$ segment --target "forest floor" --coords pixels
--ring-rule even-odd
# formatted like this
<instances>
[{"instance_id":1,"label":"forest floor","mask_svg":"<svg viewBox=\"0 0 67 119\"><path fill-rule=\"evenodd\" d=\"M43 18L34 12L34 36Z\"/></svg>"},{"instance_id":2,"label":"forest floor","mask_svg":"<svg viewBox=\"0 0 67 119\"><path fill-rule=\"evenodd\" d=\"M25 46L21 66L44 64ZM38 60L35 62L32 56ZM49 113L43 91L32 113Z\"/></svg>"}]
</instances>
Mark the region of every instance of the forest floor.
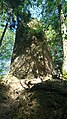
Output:
<instances>
[{"instance_id":1,"label":"forest floor","mask_svg":"<svg viewBox=\"0 0 67 119\"><path fill-rule=\"evenodd\" d=\"M25 79L21 80L20 80L15 77L7 77L5 78L0 80L0 119L67 119L67 81L65 80L66 81L56 79L54 80L48 80L41 82L42 81L35 82L37 81L33 81L33 83L28 82L27 79L25 82Z\"/></svg>"}]
</instances>

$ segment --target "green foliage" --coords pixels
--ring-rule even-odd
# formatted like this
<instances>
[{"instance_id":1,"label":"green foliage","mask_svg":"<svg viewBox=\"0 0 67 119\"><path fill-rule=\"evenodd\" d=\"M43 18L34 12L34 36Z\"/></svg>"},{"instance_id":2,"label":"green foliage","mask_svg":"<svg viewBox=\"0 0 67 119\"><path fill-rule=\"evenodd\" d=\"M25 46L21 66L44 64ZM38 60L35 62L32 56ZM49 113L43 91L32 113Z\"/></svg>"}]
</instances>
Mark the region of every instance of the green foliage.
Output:
<instances>
[{"instance_id":1,"label":"green foliage","mask_svg":"<svg viewBox=\"0 0 67 119\"><path fill-rule=\"evenodd\" d=\"M67 79L67 72L64 72L63 70L63 79Z\"/></svg>"},{"instance_id":2,"label":"green foliage","mask_svg":"<svg viewBox=\"0 0 67 119\"><path fill-rule=\"evenodd\" d=\"M30 32L33 33L39 40L42 35L42 32L44 34L43 30L43 26L41 22L36 19L32 19L28 24L28 26L31 28L28 30L32 31Z\"/></svg>"},{"instance_id":3,"label":"green foliage","mask_svg":"<svg viewBox=\"0 0 67 119\"><path fill-rule=\"evenodd\" d=\"M14 35L15 35L13 31L9 31L11 30L8 28L5 35L3 40L2 43L1 47L0 48L0 75L2 75L8 72L9 71L9 67L11 59L13 49L14 39ZM0 39L1 37L4 29L5 23L7 21L3 20L2 21L3 15L1 19L0 20L1 20L0 24L1 22L0 26L1 24L0 29Z\"/></svg>"}]
</instances>

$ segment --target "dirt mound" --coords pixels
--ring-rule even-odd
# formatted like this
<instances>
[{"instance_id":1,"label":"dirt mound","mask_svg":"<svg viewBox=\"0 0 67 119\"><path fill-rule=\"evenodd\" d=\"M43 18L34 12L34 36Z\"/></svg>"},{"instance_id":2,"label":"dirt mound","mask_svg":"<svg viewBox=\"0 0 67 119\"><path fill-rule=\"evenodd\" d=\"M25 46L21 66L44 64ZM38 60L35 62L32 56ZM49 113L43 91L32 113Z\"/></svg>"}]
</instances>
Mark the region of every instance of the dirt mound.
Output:
<instances>
[{"instance_id":1,"label":"dirt mound","mask_svg":"<svg viewBox=\"0 0 67 119\"><path fill-rule=\"evenodd\" d=\"M0 118L3 119L67 119L67 83L66 81L62 81L56 80L55 81L49 80L42 82L34 83L30 88L27 84L29 83L26 79L26 83L25 82L25 78L20 84L20 80L15 77L10 77L12 78L0 81L0 112Z\"/></svg>"}]
</instances>

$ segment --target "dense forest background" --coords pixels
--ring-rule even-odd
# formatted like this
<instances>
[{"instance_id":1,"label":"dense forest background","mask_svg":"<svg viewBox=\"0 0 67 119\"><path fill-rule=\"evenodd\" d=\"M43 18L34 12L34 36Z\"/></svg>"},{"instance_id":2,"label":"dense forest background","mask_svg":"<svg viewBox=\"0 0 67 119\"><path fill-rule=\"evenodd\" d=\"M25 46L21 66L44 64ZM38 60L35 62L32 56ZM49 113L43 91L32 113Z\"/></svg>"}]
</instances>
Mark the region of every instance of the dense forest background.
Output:
<instances>
[{"instance_id":1,"label":"dense forest background","mask_svg":"<svg viewBox=\"0 0 67 119\"><path fill-rule=\"evenodd\" d=\"M52 59L53 64L54 62L54 67L57 74L57 72L61 74L62 73L66 78L66 68L67 70L66 63L66 55L67 50L66 45L66 38L67 32L66 34L67 16L66 9L67 7L66 2L65 0L59 1L39 1L18 1L3 1L1 0L0 5L1 6L0 9L1 16L0 21L1 26L0 30L1 42L0 41L1 46L0 50L1 58L0 56L1 61L0 66L1 67L0 70L1 73L0 74L4 74L8 71L9 67L4 64L5 62L8 64L10 64L11 60L12 50L14 46L15 37L17 33L17 29L19 30L20 25L21 21L23 22L22 31L23 29L24 30L26 26L23 25L26 25L31 28L27 28L27 31L24 32L29 32L32 36L29 35L30 39L31 39L31 37L39 37L38 39L43 41L41 42L40 43L41 46L41 43L46 42L47 46L47 49L51 50L49 51ZM40 38L41 35L43 38ZM18 42L21 44L21 41ZM30 40L30 44L31 44L31 40ZM17 49L19 50L18 46ZM27 41L23 41L26 42L28 42ZM8 5L8 10L7 8ZM21 36L24 37L26 36ZM47 40L42 40L45 39ZM63 69L63 74L62 72ZM23 31L22 32L23 35ZM11 26L12 25L14 26ZM43 36L42 35L43 33ZM28 40L29 38L27 39ZM45 45L44 46L45 48Z\"/></svg>"},{"instance_id":2,"label":"dense forest background","mask_svg":"<svg viewBox=\"0 0 67 119\"><path fill-rule=\"evenodd\" d=\"M67 95L67 80L66 82L67 76L67 0L0 0L0 90L1 88L0 97L0 107L1 105L0 115L1 119L42 119L50 119L62 119L66 119L67 117L67 101L66 103Z\"/></svg>"}]
</instances>

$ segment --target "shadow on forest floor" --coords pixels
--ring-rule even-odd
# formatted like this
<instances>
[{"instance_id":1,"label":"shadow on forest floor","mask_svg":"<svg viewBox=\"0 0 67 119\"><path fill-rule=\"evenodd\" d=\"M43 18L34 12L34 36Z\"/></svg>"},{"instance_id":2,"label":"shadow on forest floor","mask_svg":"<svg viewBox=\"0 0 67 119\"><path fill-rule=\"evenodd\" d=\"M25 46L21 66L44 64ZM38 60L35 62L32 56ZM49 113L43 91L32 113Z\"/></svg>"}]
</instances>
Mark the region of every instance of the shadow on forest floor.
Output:
<instances>
[{"instance_id":1,"label":"shadow on forest floor","mask_svg":"<svg viewBox=\"0 0 67 119\"><path fill-rule=\"evenodd\" d=\"M10 96L8 92L9 92L9 84L8 86L6 85L0 80L0 119L12 119L12 116L13 114L17 109L18 104L16 100L13 100Z\"/></svg>"},{"instance_id":2,"label":"shadow on forest floor","mask_svg":"<svg viewBox=\"0 0 67 119\"><path fill-rule=\"evenodd\" d=\"M31 89L24 91L20 97L20 101L19 110L17 113L19 115L15 115L15 116L16 117L12 119L17 119L15 118L19 119L67 119L67 82L65 81L53 81L47 80L49 81L46 81L42 83L35 84Z\"/></svg>"},{"instance_id":3,"label":"shadow on forest floor","mask_svg":"<svg viewBox=\"0 0 67 119\"><path fill-rule=\"evenodd\" d=\"M5 86L7 85L3 84L0 82L0 118L3 119L67 119L67 81L62 81L56 80L58 81L52 81L48 80L41 83L35 84L34 85L32 88L27 88L26 90L22 91L18 99L19 100L15 99L15 100L10 98L10 96L8 94L9 90L9 86Z\"/></svg>"}]
</instances>

